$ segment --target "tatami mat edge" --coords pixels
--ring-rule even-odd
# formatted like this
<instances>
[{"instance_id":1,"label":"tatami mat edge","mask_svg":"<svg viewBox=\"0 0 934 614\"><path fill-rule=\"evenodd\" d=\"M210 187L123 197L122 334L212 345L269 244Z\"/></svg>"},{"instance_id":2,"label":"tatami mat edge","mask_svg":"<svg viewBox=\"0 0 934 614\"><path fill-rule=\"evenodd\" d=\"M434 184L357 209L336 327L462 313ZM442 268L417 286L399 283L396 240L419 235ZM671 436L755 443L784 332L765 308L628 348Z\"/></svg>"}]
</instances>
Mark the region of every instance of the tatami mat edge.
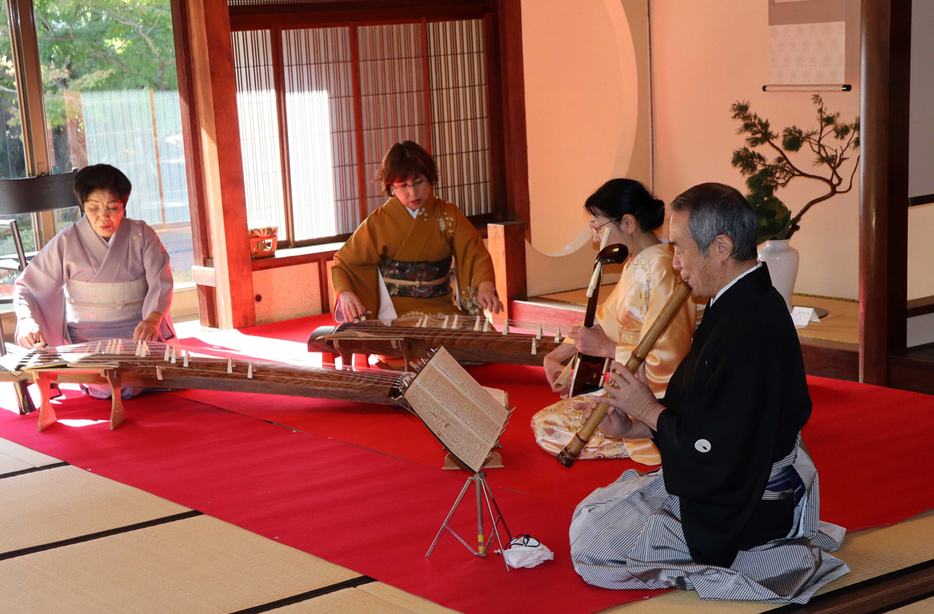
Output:
<instances>
[{"instance_id":1,"label":"tatami mat edge","mask_svg":"<svg viewBox=\"0 0 934 614\"><path fill-rule=\"evenodd\" d=\"M3 438L0 438L0 477L6 474L32 468L40 468L44 466L56 464L63 462L58 459L54 458Z\"/></svg>"},{"instance_id":2,"label":"tatami mat edge","mask_svg":"<svg viewBox=\"0 0 934 614\"><path fill-rule=\"evenodd\" d=\"M0 554L81 537L178 514L190 509L133 487L99 476L69 465L0 479L0 507L4 529L0 534Z\"/></svg>"},{"instance_id":3,"label":"tatami mat edge","mask_svg":"<svg viewBox=\"0 0 934 614\"><path fill-rule=\"evenodd\" d=\"M24 556L0 562L0 601L8 611L82 614L114 612L153 612L187 614L234 612L359 577L357 573L213 518L203 515L162 525Z\"/></svg>"}]
</instances>

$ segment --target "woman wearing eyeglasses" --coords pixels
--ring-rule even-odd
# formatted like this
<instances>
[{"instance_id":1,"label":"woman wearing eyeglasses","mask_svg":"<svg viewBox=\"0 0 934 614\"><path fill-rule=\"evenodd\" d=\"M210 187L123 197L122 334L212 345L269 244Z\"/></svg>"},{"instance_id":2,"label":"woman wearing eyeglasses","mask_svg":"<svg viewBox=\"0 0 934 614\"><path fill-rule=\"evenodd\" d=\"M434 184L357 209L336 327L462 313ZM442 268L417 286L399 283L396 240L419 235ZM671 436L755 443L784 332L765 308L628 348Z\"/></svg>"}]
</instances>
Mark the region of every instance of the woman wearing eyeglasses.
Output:
<instances>
[{"instance_id":1,"label":"woman wearing eyeglasses","mask_svg":"<svg viewBox=\"0 0 934 614\"><path fill-rule=\"evenodd\" d=\"M336 322L346 322L365 317L389 320L411 314L481 314L485 308L497 314L503 306L496 296L492 260L479 233L458 207L433 196L433 188L438 178L435 162L427 151L412 141L394 144L383 159L376 177L389 199L363 222L335 256L332 272L332 282L337 302L334 315Z\"/></svg>"},{"instance_id":2,"label":"woman wearing eyeglasses","mask_svg":"<svg viewBox=\"0 0 934 614\"><path fill-rule=\"evenodd\" d=\"M14 307L17 318L15 341L23 347L57 346L73 343L121 338L147 341L174 337L169 314L173 289L173 281L168 255L155 232L145 222L125 218L126 204L131 191L131 183L121 171L105 163L86 167L75 175L74 192L84 213L83 217L54 237L34 258L15 282Z\"/></svg>"},{"instance_id":3,"label":"woman wearing eyeglasses","mask_svg":"<svg viewBox=\"0 0 934 614\"><path fill-rule=\"evenodd\" d=\"M640 182L628 179L614 179L607 182L588 198L584 206L589 215L594 241L599 243L607 228L610 234L608 244L621 244L627 246L629 255L616 286L597 310L594 328L573 327L566 342L548 354L544 362L546 377L553 390L565 397L569 386L557 384L556 379L576 352L608 358L625 363L645 331L654 321L682 279L672 266L673 252L671 246L659 240L655 233L664 221L664 204L649 193ZM644 361L643 377L656 395L663 396L669 380L680 362L689 350L697 316L695 303L689 297ZM578 397L561 401L537 413L531 420L536 440L542 448L553 454L559 453L581 426L581 411L573 407L583 399ZM599 430L582 452L581 458L613 458L629 456L648 465L660 462L658 451L649 440L623 440L603 437Z\"/></svg>"}]
</instances>

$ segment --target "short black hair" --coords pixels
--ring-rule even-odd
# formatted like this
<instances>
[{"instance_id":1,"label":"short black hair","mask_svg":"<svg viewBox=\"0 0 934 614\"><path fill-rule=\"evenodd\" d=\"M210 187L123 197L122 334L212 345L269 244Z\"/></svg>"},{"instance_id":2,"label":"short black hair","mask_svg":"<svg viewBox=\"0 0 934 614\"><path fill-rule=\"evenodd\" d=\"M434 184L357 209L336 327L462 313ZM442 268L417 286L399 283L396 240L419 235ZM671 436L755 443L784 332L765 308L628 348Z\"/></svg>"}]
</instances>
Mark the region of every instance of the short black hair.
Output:
<instances>
[{"instance_id":1,"label":"short black hair","mask_svg":"<svg viewBox=\"0 0 934 614\"><path fill-rule=\"evenodd\" d=\"M88 166L80 170L75 176L73 190L82 208L89 195L96 190L106 190L112 192L125 206L132 190L132 184L125 174L113 166L105 164L97 164Z\"/></svg>"},{"instance_id":2,"label":"short black hair","mask_svg":"<svg viewBox=\"0 0 934 614\"><path fill-rule=\"evenodd\" d=\"M732 258L742 263L757 259L757 248L756 239L758 224L756 214L744 196L734 188L720 183L704 183L692 187L675 198L670 205L672 212L688 212L688 230L703 257L707 257L710 245L721 234L728 236L733 242Z\"/></svg>"}]
</instances>

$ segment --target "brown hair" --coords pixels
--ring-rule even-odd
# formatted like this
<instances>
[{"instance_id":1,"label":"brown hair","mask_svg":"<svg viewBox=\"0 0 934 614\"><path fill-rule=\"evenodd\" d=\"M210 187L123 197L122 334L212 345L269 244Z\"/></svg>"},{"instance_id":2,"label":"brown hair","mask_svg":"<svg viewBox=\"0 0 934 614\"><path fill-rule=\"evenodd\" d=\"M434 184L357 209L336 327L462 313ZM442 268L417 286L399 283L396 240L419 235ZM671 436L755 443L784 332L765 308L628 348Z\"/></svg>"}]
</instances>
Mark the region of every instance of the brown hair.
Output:
<instances>
[{"instance_id":1,"label":"brown hair","mask_svg":"<svg viewBox=\"0 0 934 614\"><path fill-rule=\"evenodd\" d=\"M392 184L423 174L432 186L436 184L438 177L435 161L427 151L413 141L405 141L394 144L385 155L377 172L376 179L381 185L382 190L388 195L392 195Z\"/></svg>"}]
</instances>

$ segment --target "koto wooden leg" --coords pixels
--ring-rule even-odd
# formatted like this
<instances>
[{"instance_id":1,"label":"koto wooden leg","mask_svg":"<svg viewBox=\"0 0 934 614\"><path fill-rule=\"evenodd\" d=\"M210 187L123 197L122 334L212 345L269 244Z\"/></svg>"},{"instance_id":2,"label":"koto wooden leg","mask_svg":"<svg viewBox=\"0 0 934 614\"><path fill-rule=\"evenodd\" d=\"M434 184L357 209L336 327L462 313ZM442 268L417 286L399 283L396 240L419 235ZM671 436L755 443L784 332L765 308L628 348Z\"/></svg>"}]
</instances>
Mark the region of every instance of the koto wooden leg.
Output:
<instances>
[{"instance_id":1,"label":"koto wooden leg","mask_svg":"<svg viewBox=\"0 0 934 614\"><path fill-rule=\"evenodd\" d=\"M121 393L122 391L122 381L120 372L106 371L105 376L111 386L112 396L112 410L110 420L110 429L113 430L119 426L125 419L125 410L122 401Z\"/></svg>"},{"instance_id":2,"label":"koto wooden leg","mask_svg":"<svg viewBox=\"0 0 934 614\"><path fill-rule=\"evenodd\" d=\"M334 345L341 358L342 365L341 366L342 369L349 370L353 368L353 358L354 356L352 347L345 344L345 347L341 347L341 344L335 340Z\"/></svg>"},{"instance_id":3,"label":"koto wooden leg","mask_svg":"<svg viewBox=\"0 0 934 614\"><path fill-rule=\"evenodd\" d=\"M15 382L14 383L14 389L17 397L17 401L20 415L35 412L36 408L28 391L28 382L25 380L20 380ZM51 389L50 391L50 399L51 397Z\"/></svg>"},{"instance_id":4,"label":"koto wooden leg","mask_svg":"<svg viewBox=\"0 0 934 614\"><path fill-rule=\"evenodd\" d=\"M51 404L51 383L56 380L54 375L39 373L36 382L40 392L40 404L38 422L38 431L41 432L56 422L57 418L54 410Z\"/></svg>"}]
</instances>

